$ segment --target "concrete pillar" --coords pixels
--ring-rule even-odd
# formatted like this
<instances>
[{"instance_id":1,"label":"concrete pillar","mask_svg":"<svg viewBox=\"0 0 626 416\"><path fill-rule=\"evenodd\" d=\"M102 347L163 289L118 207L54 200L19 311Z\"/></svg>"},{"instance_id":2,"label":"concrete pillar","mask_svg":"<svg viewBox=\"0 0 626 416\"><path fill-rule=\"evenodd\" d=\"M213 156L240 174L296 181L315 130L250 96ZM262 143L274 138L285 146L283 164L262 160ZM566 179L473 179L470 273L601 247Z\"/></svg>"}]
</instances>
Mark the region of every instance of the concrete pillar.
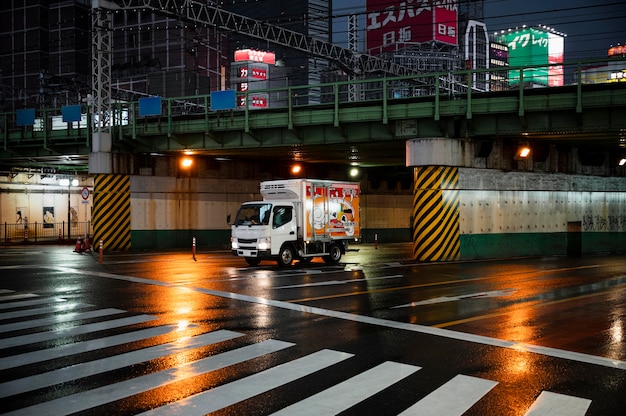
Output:
<instances>
[{"instance_id":1,"label":"concrete pillar","mask_svg":"<svg viewBox=\"0 0 626 416\"><path fill-rule=\"evenodd\" d=\"M109 174L113 173L112 158L112 138L111 133L105 132L99 132L93 134L93 143L92 150L94 151L89 154L89 174Z\"/></svg>"},{"instance_id":2,"label":"concrete pillar","mask_svg":"<svg viewBox=\"0 0 626 416\"><path fill-rule=\"evenodd\" d=\"M459 195L459 175L458 166L462 163L463 149L463 143L455 139L439 138L421 138L407 141L407 166L414 166L414 185L412 234L414 259L421 261L448 261L460 259Z\"/></svg>"}]
</instances>

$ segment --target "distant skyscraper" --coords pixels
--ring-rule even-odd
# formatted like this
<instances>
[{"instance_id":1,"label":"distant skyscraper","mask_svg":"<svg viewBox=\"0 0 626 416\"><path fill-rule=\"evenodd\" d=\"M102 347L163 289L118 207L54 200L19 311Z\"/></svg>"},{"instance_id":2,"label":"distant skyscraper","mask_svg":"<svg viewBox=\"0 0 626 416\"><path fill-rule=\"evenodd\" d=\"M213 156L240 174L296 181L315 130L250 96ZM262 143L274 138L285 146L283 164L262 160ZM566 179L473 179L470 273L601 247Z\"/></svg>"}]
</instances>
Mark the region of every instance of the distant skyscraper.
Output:
<instances>
[{"instance_id":1,"label":"distant skyscraper","mask_svg":"<svg viewBox=\"0 0 626 416\"><path fill-rule=\"evenodd\" d=\"M330 42L332 38L332 0L270 0L256 1L232 0L221 6L228 11L300 33L325 42ZM286 81L290 85L312 85L320 83L322 74L328 71L329 65L328 60L311 57L305 52L296 51L279 46L269 40L259 40L244 36L234 35L231 37L231 54L237 49L254 49L275 52L277 60L281 61L285 66Z\"/></svg>"},{"instance_id":2,"label":"distant skyscraper","mask_svg":"<svg viewBox=\"0 0 626 416\"><path fill-rule=\"evenodd\" d=\"M81 1L21 0L3 0L0 5L0 108L5 111L28 107L46 107L59 106L75 102L89 91L91 82L90 27L90 2L86 0Z\"/></svg>"}]
</instances>

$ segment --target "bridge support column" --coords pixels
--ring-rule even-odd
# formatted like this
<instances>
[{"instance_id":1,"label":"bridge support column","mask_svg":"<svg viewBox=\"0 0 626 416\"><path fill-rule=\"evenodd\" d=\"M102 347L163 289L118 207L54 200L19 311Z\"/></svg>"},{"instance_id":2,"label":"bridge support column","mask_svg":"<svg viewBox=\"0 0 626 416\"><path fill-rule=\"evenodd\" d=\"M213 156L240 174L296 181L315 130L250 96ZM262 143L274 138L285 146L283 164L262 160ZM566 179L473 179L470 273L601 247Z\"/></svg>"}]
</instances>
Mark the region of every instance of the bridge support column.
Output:
<instances>
[{"instance_id":1,"label":"bridge support column","mask_svg":"<svg viewBox=\"0 0 626 416\"><path fill-rule=\"evenodd\" d=\"M111 251L129 250L131 247L131 207L130 176L125 175L99 174L94 177L94 193L92 223L94 234L94 241L103 240L105 249Z\"/></svg>"},{"instance_id":2,"label":"bridge support column","mask_svg":"<svg viewBox=\"0 0 626 416\"><path fill-rule=\"evenodd\" d=\"M461 162L463 153L463 143L455 139L439 138L422 138L407 141L407 152L406 156L407 166L414 166L414 174L412 229L413 253L415 259L421 261L448 261L460 259L459 171L458 167Z\"/></svg>"},{"instance_id":3,"label":"bridge support column","mask_svg":"<svg viewBox=\"0 0 626 416\"><path fill-rule=\"evenodd\" d=\"M94 151L89 154L89 174L109 174L113 173L112 154L112 137L110 132L98 132L93 134L93 143L92 150Z\"/></svg>"}]
</instances>

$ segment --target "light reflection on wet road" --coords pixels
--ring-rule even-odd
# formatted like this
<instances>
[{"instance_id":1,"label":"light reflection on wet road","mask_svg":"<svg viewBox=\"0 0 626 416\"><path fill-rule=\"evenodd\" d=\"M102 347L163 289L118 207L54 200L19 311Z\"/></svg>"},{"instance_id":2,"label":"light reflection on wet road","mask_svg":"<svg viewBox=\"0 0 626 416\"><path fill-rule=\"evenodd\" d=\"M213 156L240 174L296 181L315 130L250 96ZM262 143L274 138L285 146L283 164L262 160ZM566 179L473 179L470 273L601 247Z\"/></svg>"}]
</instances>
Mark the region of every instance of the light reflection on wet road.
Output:
<instances>
[{"instance_id":1,"label":"light reflection on wet road","mask_svg":"<svg viewBox=\"0 0 626 416\"><path fill-rule=\"evenodd\" d=\"M133 332L162 324L174 329L153 337L47 361L45 366L21 365L13 372L0 370L0 381L13 386L21 378L33 376L42 371L55 371L85 361L118 356L173 341L172 349L163 356L87 379L13 396L9 409L43 410L74 396L111 388L125 380L147 381L143 392L118 391L106 402L79 410L86 414L135 414L173 402L190 400L223 385L226 392L255 374L274 374L287 380L254 398L216 410L216 414L268 414L304 400L327 388L340 395L340 383L354 382L381 364L395 362L420 368L388 386L371 387L382 392L350 405L350 414L395 414L436 401L465 382L482 392L479 380L491 380L488 388L459 415L523 415L530 409L557 403L566 396L584 412L569 411L568 415L620 415L626 406L626 341L623 336L626 317L626 259L622 256L566 257L430 264L418 264L410 260L410 246L399 244L378 247L363 245L358 253L347 253L340 266L328 266L320 261L281 269L269 261L253 268L226 252L199 252L194 262L190 253L109 253L100 265L95 256L71 254L58 248L12 248L0 254L1 288L27 297L29 293L96 308L119 308L127 318L146 313L154 320L136 324ZM214 370L206 370L201 360L227 353L234 354L245 345L253 346L272 339L288 342L291 347ZM288 368L307 365L306 356L328 349L349 353L353 357L299 380L281 372L283 363ZM71 337L1 350L7 360L14 354L32 354L32 349L61 348L99 336L85 330ZM201 335L225 330L237 333L237 339L185 350L173 348ZM0 333L0 345L23 335L35 336L44 329L72 330L58 326ZM0 325L39 318L3 316L0 308ZM111 327L103 335L114 337L125 332ZM14 301L0 291L0 307ZM7 308L13 314L29 306ZM167 374L166 382L155 379L161 373Z\"/></svg>"}]
</instances>

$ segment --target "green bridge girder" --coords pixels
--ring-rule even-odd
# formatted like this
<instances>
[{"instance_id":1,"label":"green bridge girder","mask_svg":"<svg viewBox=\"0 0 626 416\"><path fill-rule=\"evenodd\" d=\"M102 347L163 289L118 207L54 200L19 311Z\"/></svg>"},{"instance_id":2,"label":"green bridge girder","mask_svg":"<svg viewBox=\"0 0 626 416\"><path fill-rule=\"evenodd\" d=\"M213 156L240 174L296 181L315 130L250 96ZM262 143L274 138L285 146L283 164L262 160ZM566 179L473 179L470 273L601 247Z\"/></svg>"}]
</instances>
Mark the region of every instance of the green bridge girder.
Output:
<instances>
[{"instance_id":1,"label":"green bridge girder","mask_svg":"<svg viewBox=\"0 0 626 416\"><path fill-rule=\"evenodd\" d=\"M391 78L357 81L366 99L356 102L347 102L347 82L295 87L253 92L249 95L263 92L284 101L284 106L266 109L239 109L215 112L210 110L209 96L200 96L163 99L163 116L139 117L138 103L116 103L113 133L115 151L136 153L180 151L186 149L220 152L265 147L324 145L376 142L395 142L417 137L440 137L482 139L506 138L553 142L582 143L603 146L608 150L624 146L626 138L626 83L584 85L580 83L563 87L519 89L496 92L479 92L469 89L463 93L447 94L439 88L439 76L434 76L431 95L397 98L397 90L410 91L411 77ZM0 113L1 160L42 159L66 155L89 155L92 143L91 129L85 127L69 126L63 129L53 129L51 119L60 116L62 109L36 110L36 119L48 120L47 127L16 127L16 113ZM296 98L307 95L322 103L316 104L296 104Z\"/></svg>"}]
</instances>

